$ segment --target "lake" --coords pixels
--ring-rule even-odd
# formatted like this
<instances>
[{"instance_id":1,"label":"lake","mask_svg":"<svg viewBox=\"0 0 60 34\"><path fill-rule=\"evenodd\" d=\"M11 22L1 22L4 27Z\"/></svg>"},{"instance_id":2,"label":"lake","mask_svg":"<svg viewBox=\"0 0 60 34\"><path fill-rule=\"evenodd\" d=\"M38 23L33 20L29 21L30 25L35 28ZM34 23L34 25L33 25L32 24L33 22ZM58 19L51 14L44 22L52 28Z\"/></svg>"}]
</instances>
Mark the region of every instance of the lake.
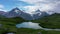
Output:
<instances>
[{"instance_id":1,"label":"lake","mask_svg":"<svg viewBox=\"0 0 60 34\"><path fill-rule=\"evenodd\" d=\"M19 28L28 28L37 29L41 29L43 27L39 26L39 23L27 22L22 22L24 23L17 24L16 27Z\"/></svg>"}]
</instances>

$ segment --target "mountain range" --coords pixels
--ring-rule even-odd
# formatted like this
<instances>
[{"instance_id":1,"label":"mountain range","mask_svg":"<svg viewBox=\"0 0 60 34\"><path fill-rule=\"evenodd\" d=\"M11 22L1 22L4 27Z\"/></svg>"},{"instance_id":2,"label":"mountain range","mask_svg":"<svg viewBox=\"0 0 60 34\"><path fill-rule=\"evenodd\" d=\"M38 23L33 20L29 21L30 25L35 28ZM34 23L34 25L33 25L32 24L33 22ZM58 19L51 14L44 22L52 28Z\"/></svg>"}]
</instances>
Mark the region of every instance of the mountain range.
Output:
<instances>
[{"instance_id":1,"label":"mountain range","mask_svg":"<svg viewBox=\"0 0 60 34\"><path fill-rule=\"evenodd\" d=\"M17 8L12 9L11 11L5 12L4 11L0 11L0 15L2 15L8 18L19 17L21 17L26 20L34 20L40 18L44 16L48 16L49 14L47 12L43 12L39 10L39 9L33 12L33 14L30 14L20 10L20 9L16 7Z\"/></svg>"}]
</instances>

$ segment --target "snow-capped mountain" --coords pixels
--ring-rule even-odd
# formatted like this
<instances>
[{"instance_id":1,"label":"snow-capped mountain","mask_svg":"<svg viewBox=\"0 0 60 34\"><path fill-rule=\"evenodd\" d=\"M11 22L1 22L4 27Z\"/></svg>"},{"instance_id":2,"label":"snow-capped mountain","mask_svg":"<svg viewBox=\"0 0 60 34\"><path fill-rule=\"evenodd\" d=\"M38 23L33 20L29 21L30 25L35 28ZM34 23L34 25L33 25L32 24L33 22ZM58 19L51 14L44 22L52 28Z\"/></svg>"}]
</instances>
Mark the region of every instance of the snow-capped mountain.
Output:
<instances>
[{"instance_id":1,"label":"snow-capped mountain","mask_svg":"<svg viewBox=\"0 0 60 34\"><path fill-rule=\"evenodd\" d=\"M9 18L18 16L19 13L20 15L20 12L23 12L17 8L15 8L5 14L5 16Z\"/></svg>"},{"instance_id":2,"label":"snow-capped mountain","mask_svg":"<svg viewBox=\"0 0 60 34\"><path fill-rule=\"evenodd\" d=\"M42 16L42 13L39 9L34 12L33 13L33 19L37 19L40 18L41 14Z\"/></svg>"},{"instance_id":3,"label":"snow-capped mountain","mask_svg":"<svg viewBox=\"0 0 60 34\"><path fill-rule=\"evenodd\" d=\"M27 13L22 11L18 8L17 7L11 10L12 11L6 12L5 15L3 11L1 12L0 13L0 14L4 14L4 16L8 18L17 17L22 17L24 19L28 20L32 20L40 18L44 16L49 15L45 12L43 12L39 10L39 9L33 12L32 13L32 14Z\"/></svg>"},{"instance_id":4,"label":"snow-capped mountain","mask_svg":"<svg viewBox=\"0 0 60 34\"><path fill-rule=\"evenodd\" d=\"M43 12L38 9L37 11L36 9L36 11L32 13L33 20L36 19L41 18L41 17L49 15L48 13L44 12Z\"/></svg>"},{"instance_id":5,"label":"snow-capped mountain","mask_svg":"<svg viewBox=\"0 0 60 34\"><path fill-rule=\"evenodd\" d=\"M31 15L22 11L18 8L15 8L5 14L6 17L8 18L17 17L21 17L27 20L32 20L32 19Z\"/></svg>"}]
</instances>

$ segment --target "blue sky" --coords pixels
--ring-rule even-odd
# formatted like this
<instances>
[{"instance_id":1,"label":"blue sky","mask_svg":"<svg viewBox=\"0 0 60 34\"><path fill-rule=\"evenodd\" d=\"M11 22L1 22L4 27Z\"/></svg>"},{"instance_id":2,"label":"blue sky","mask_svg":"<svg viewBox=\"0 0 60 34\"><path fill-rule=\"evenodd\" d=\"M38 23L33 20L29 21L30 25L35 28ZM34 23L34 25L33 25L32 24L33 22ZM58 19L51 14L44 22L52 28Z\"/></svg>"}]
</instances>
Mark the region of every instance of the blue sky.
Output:
<instances>
[{"instance_id":1,"label":"blue sky","mask_svg":"<svg viewBox=\"0 0 60 34\"><path fill-rule=\"evenodd\" d=\"M56 11L60 12L60 0L0 0L0 10L4 10L8 11L16 7L20 8L20 10L24 10L29 13L33 12L39 9L42 11L54 11L58 12Z\"/></svg>"},{"instance_id":2,"label":"blue sky","mask_svg":"<svg viewBox=\"0 0 60 34\"><path fill-rule=\"evenodd\" d=\"M3 5L5 10L9 10L15 8L16 7L20 7L18 8L24 9L21 7L31 5L33 5L22 1L12 0L0 0L0 4Z\"/></svg>"}]
</instances>

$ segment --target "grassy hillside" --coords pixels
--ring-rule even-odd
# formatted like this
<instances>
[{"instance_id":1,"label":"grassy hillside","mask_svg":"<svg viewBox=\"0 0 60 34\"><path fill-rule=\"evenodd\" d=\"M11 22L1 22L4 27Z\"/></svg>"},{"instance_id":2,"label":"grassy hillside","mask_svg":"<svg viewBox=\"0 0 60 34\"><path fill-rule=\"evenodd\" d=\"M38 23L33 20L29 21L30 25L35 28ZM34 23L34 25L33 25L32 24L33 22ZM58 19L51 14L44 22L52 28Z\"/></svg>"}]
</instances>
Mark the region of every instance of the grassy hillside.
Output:
<instances>
[{"instance_id":1,"label":"grassy hillside","mask_svg":"<svg viewBox=\"0 0 60 34\"><path fill-rule=\"evenodd\" d=\"M33 20L32 22L40 23L41 26L45 28L60 28L60 14L55 13L55 14L48 16L46 16L42 18L37 20Z\"/></svg>"},{"instance_id":2,"label":"grassy hillside","mask_svg":"<svg viewBox=\"0 0 60 34\"><path fill-rule=\"evenodd\" d=\"M22 18L18 17L13 17L15 18L0 18L0 24L1 22L5 24L6 23L16 23L14 24L20 23L25 21L27 21Z\"/></svg>"},{"instance_id":3,"label":"grassy hillside","mask_svg":"<svg viewBox=\"0 0 60 34\"><path fill-rule=\"evenodd\" d=\"M10 18L6 18L2 16L0 16L0 34L5 34L7 32L16 32L17 31L16 26L16 24L21 23L25 21L27 21L22 18L18 17Z\"/></svg>"},{"instance_id":4,"label":"grassy hillside","mask_svg":"<svg viewBox=\"0 0 60 34\"><path fill-rule=\"evenodd\" d=\"M28 22L27 21L21 18L19 17L10 18L6 18L2 16L0 18L0 24L2 24L2 26L0 26L0 34L6 34L8 32L14 32L16 34L38 34L38 32L41 32L43 34L60 34L60 31L54 31L52 30L48 31L37 29L38 30L33 29L23 28L16 28L16 24L23 22L26 22L24 21ZM36 23L40 23L41 26L45 28L60 28L60 14L53 14L53 15L42 17L41 19L35 20L31 20L31 21Z\"/></svg>"}]
</instances>

